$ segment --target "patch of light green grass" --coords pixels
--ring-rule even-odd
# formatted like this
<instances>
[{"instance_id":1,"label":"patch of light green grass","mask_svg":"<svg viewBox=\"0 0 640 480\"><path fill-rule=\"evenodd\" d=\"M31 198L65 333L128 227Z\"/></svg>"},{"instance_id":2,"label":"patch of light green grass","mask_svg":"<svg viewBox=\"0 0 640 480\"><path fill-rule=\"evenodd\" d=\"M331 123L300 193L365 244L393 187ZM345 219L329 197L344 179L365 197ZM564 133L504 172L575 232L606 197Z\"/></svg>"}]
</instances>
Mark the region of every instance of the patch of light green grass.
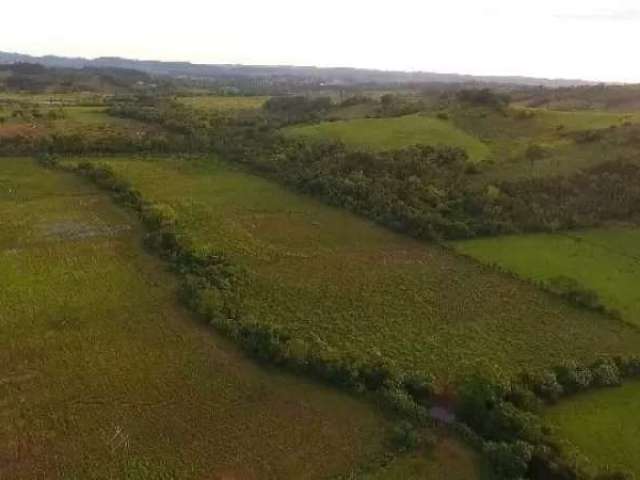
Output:
<instances>
[{"instance_id":1,"label":"patch of light green grass","mask_svg":"<svg viewBox=\"0 0 640 480\"><path fill-rule=\"evenodd\" d=\"M495 264L522 277L545 282L557 276L568 276L578 281L583 286L596 291L604 303L610 308L620 311L625 320L640 325L640 236L640 228L608 228L563 234L520 235L462 241L454 243L457 250L488 264Z\"/></svg>"},{"instance_id":2,"label":"patch of light green grass","mask_svg":"<svg viewBox=\"0 0 640 480\"><path fill-rule=\"evenodd\" d=\"M227 112L235 112L260 109L269 98L264 96L197 96L193 97L182 97L178 98L179 102L185 105L196 108L210 111Z\"/></svg>"},{"instance_id":3,"label":"patch of light green grass","mask_svg":"<svg viewBox=\"0 0 640 480\"><path fill-rule=\"evenodd\" d=\"M326 122L315 125L285 128L286 134L318 140L328 139L341 141L350 146L380 150L396 149L416 144L447 145L465 149L472 160L481 161L489 155L489 149L479 139L459 129L452 123L448 121L426 116L412 115L396 118L364 119L358 119L346 121Z\"/></svg>"},{"instance_id":4,"label":"patch of light green grass","mask_svg":"<svg viewBox=\"0 0 640 480\"><path fill-rule=\"evenodd\" d=\"M621 387L604 390L599 390L572 397L547 410L545 416L547 423L556 429L555 435L561 440L569 441L588 462L595 470L612 469L622 469L640 476L640 455L638 455L638 436L640 432L640 382L630 382Z\"/></svg>"}]
</instances>

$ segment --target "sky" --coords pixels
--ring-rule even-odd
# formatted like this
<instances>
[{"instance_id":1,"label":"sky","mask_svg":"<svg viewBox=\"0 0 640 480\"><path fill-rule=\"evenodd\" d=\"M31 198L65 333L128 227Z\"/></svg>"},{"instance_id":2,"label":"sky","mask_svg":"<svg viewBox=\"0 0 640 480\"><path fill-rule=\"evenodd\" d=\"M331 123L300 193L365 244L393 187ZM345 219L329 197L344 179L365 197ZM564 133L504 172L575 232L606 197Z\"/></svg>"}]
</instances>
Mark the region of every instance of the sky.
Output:
<instances>
[{"instance_id":1,"label":"sky","mask_svg":"<svg viewBox=\"0 0 640 480\"><path fill-rule=\"evenodd\" d=\"M636 48L640 43L640 0L634 0L225 0L153 0L22 0L1 2L0 50L38 55L49 54L86 57L111 56L144 59L191 61L197 63L225 63L335 66L484 75L516 75L618 82L640 82L640 64L637 60Z\"/></svg>"}]
</instances>

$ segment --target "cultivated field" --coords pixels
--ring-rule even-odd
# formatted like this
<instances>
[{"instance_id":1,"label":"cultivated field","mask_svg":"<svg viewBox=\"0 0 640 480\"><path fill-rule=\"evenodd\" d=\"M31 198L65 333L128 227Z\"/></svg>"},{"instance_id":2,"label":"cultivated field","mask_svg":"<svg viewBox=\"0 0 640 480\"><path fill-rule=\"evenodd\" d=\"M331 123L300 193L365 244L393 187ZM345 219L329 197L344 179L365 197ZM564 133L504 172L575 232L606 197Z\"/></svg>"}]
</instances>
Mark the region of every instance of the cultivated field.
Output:
<instances>
[{"instance_id":1,"label":"cultivated field","mask_svg":"<svg viewBox=\"0 0 640 480\"><path fill-rule=\"evenodd\" d=\"M640 326L640 237L640 229L619 227L567 233L532 235L522 235L479 239L454 243L456 249L487 264L495 264L522 277L544 282L560 276L566 276L574 279L583 286L596 291L606 306L620 312L625 320Z\"/></svg>"},{"instance_id":2,"label":"cultivated field","mask_svg":"<svg viewBox=\"0 0 640 480\"><path fill-rule=\"evenodd\" d=\"M556 429L555 435L561 440L568 440L582 456L586 455L590 460L588 464L596 469L622 469L633 472L636 476L640 475L640 457L638 453L638 434L640 430L640 382L631 382L621 387L605 390L598 390L567 399L546 412L546 418L549 424Z\"/></svg>"},{"instance_id":3,"label":"cultivated field","mask_svg":"<svg viewBox=\"0 0 640 480\"><path fill-rule=\"evenodd\" d=\"M347 121L326 122L315 125L285 128L285 134L316 140L328 139L341 141L355 147L379 150L387 150L400 148L416 144L446 145L464 148L472 160L480 161L486 158L490 150L477 138L457 128L448 121L426 116L411 115L397 118L365 119L358 119Z\"/></svg>"},{"instance_id":4,"label":"cultivated field","mask_svg":"<svg viewBox=\"0 0 640 480\"><path fill-rule=\"evenodd\" d=\"M245 312L258 320L286 327L291 333L311 343L320 341L333 348L338 355L350 355L370 362L382 357L405 369L436 374L442 383L479 368L515 373L523 369L554 366L569 358L592 359L600 354L636 352L640 344L640 332L602 316L575 309L559 299L440 248L399 236L347 213L288 192L271 182L241 172L215 160L107 159L118 174L126 178L148 199L173 206L179 216L179 233L196 247L226 252L234 262L246 266L250 274L243 291Z\"/></svg>"},{"instance_id":5,"label":"cultivated field","mask_svg":"<svg viewBox=\"0 0 640 480\"><path fill-rule=\"evenodd\" d=\"M319 385L258 367L208 329L201 326L176 304L176 284L164 265L141 251L141 232L136 220L80 178L43 169L27 159L4 158L0 160L0 279L0 462L0 478L4 479L241 479L324 478L346 472L381 455L386 448L386 422L373 406Z\"/></svg>"}]
</instances>

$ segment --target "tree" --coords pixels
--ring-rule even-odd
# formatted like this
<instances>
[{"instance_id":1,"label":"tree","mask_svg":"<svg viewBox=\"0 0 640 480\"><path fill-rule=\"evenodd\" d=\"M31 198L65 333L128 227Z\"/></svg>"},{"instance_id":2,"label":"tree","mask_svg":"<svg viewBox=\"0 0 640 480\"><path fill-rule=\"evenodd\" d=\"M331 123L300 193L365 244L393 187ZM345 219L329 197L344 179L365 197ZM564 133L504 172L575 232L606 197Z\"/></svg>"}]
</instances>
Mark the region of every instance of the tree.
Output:
<instances>
[{"instance_id":1,"label":"tree","mask_svg":"<svg viewBox=\"0 0 640 480\"><path fill-rule=\"evenodd\" d=\"M509 480L523 478L528 471L529 463L532 459L534 450L533 446L525 442L517 441L513 443L499 442L501 443L488 442L486 446L486 451L490 461L495 471L502 479Z\"/></svg>"},{"instance_id":2,"label":"tree","mask_svg":"<svg viewBox=\"0 0 640 480\"><path fill-rule=\"evenodd\" d=\"M533 143L535 144L530 144L527 148L525 152L525 158L529 161L532 168L534 167L534 163L545 158L547 154L545 149L541 145Z\"/></svg>"}]
</instances>

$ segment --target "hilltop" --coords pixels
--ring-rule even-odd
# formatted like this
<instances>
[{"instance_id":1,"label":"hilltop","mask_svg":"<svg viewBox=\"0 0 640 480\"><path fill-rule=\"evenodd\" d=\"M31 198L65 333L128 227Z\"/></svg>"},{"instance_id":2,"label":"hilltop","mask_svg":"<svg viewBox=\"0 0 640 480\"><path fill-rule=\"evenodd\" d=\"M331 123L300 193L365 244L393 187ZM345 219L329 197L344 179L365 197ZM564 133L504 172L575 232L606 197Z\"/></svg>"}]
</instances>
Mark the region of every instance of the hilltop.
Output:
<instances>
[{"instance_id":1,"label":"hilltop","mask_svg":"<svg viewBox=\"0 0 640 480\"><path fill-rule=\"evenodd\" d=\"M89 67L98 68L120 68L136 70L155 75L196 79L245 78L296 79L310 84L321 83L336 86L343 85L366 84L465 83L484 83L526 86L542 86L552 88L594 84L595 83L574 79L551 79L516 76L479 76L450 73L388 71L342 67L326 68L311 66L273 65L207 64L196 64L188 62L171 62L129 59L117 57L101 57L93 59L47 55L41 57L0 51L0 63L35 63L50 67L80 69Z\"/></svg>"}]
</instances>

